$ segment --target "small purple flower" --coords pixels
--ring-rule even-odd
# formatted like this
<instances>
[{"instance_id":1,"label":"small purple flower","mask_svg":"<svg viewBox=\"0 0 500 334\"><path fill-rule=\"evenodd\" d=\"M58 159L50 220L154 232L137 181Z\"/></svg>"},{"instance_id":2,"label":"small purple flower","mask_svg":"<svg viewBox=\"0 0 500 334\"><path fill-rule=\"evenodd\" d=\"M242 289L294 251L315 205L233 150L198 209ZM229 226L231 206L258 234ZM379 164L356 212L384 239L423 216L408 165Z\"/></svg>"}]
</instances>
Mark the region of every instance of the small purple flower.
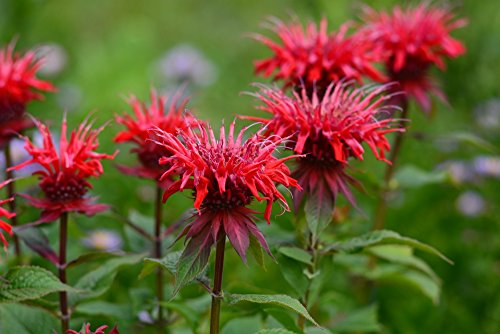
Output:
<instances>
[{"instance_id":1,"label":"small purple flower","mask_svg":"<svg viewBox=\"0 0 500 334\"><path fill-rule=\"evenodd\" d=\"M478 192L472 191L465 191L457 198L456 203L456 207L459 212L465 216L470 217L476 217L484 213L486 208L486 203L482 196Z\"/></svg>"},{"instance_id":2,"label":"small purple flower","mask_svg":"<svg viewBox=\"0 0 500 334\"><path fill-rule=\"evenodd\" d=\"M445 162L441 164L436 168L439 170L444 170L448 172L455 183L462 184L468 182L472 182L476 180L476 177L474 169L467 162L455 160L451 160Z\"/></svg>"},{"instance_id":3,"label":"small purple flower","mask_svg":"<svg viewBox=\"0 0 500 334\"><path fill-rule=\"evenodd\" d=\"M205 57L197 48L188 44L181 44L169 50L160 60L158 65L160 72L169 83L180 84L187 82L199 86L207 86L213 83L217 76L216 69L212 62Z\"/></svg>"},{"instance_id":4,"label":"small purple flower","mask_svg":"<svg viewBox=\"0 0 500 334\"><path fill-rule=\"evenodd\" d=\"M122 245L122 239L119 234L113 231L109 230L95 230L90 232L86 238L83 238L82 242L86 247L101 251L110 252L116 251L121 249Z\"/></svg>"},{"instance_id":5,"label":"small purple flower","mask_svg":"<svg viewBox=\"0 0 500 334\"><path fill-rule=\"evenodd\" d=\"M488 177L500 178L500 157L494 156L479 156L474 159L473 163L474 169L477 174L481 176Z\"/></svg>"},{"instance_id":6,"label":"small purple flower","mask_svg":"<svg viewBox=\"0 0 500 334\"><path fill-rule=\"evenodd\" d=\"M37 48L37 53L45 57L39 70L40 73L47 76L55 76L61 72L65 67L67 63L68 57L66 50L60 45L53 43L48 43Z\"/></svg>"}]
</instances>

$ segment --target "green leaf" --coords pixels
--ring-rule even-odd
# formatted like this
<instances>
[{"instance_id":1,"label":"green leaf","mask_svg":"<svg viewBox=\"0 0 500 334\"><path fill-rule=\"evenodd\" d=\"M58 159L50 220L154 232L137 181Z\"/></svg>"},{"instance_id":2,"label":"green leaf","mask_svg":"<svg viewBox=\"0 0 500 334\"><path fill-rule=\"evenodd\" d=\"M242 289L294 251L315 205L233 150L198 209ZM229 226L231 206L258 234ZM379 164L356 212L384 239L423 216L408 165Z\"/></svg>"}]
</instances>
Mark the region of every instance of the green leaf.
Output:
<instances>
[{"instance_id":1,"label":"green leaf","mask_svg":"<svg viewBox=\"0 0 500 334\"><path fill-rule=\"evenodd\" d=\"M297 262L281 254L277 254L277 259L279 266L280 271L286 281L295 291L297 296L303 296L306 292L309 285L309 281L304 273L305 265Z\"/></svg>"},{"instance_id":2,"label":"green leaf","mask_svg":"<svg viewBox=\"0 0 500 334\"><path fill-rule=\"evenodd\" d=\"M250 234L249 237L250 244L249 247L250 252L253 256L254 258L261 268L265 269L264 254L262 247L260 243L254 235Z\"/></svg>"},{"instance_id":3,"label":"green leaf","mask_svg":"<svg viewBox=\"0 0 500 334\"><path fill-rule=\"evenodd\" d=\"M453 262L440 252L434 248L428 245L414 239L402 236L394 231L386 230L381 230L379 231L374 231L361 236L344 241L335 243L328 250L347 252L353 252L361 250L368 247L391 244L402 245L406 245L436 256L453 265Z\"/></svg>"},{"instance_id":4,"label":"green leaf","mask_svg":"<svg viewBox=\"0 0 500 334\"><path fill-rule=\"evenodd\" d=\"M303 331L299 328L297 324L297 320L296 316L292 316L287 310L272 306L274 307L266 307L264 310L265 313L271 316L276 320L288 330L294 333L298 333L303 334Z\"/></svg>"},{"instance_id":5,"label":"green leaf","mask_svg":"<svg viewBox=\"0 0 500 334\"><path fill-rule=\"evenodd\" d=\"M339 321L332 327L332 332L378 332L382 329L378 322L377 307L376 305L372 305L349 313Z\"/></svg>"},{"instance_id":6,"label":"green leaf","mask_svg":"<svg viewBox=\"0 0 500 334\"><path fill-rule=\"evenodd\" d=\"M83 299L96 297L102 294L108 290L115 278L119 269L123 267L132 265L137 263L144 258L144 254L138 254L134 255L127 255L108 260L97 268L88 272L79 279L74 288L85 291L77 294L73 293L69 293L69 300L71 305L74 305L78 303Z\"/></svg>"},{"instance_id":7,"label":"green leaf","mask_svg":"<svg viewBox=\"0 0 500 334\"><path fill-rule=\"evenodd\" d=\"M211 248L209 244L208 247L204 242L196 237L193 237L188 243L177 263L175 285L172 298L178 293L180 289L190 283L203 274L207 266ZM204 238L209 237L204 235L200 235L199 238Z\"/></svg>"},{"instance_id":8,"label":"green leaf","mask_svg":"<svg viewBox=\"0 0 500 334\"><path fill-rule=\"evenodd\" d=\"M8 333L17 334L38 334L45 333L49 334L59 330L59 321L54 315L42 309L35 307L19 304L5 303L0 305L0 333L10 334Z\"/></svg>"},{"instance_id":9,"label":"green leaf","mask_svg":"<svg viewBox=\"0 0 500 334\"><path fill-rule=\"evenodd\" d=\"M196 333L196 329L198 328L201 317L201 313L187 305L184 303L173 302L172 301L168 302L164 302L160 303L163 307L174 311L185 319L191 328L194 333Z\"/></svg>"},{"instance_id":10,"label":"green leaf","mask_svg":"<svg viewBox=\"0 0 500 334\"><path fill-rule=\"evenodd\" d=\"M171 252L161 259L149 258L144 258L144 267L139 275L139 279L142 279L147 276L151 274L157 267L161 267L162 269L166 270L175 276L177 269L177 264L181 256L182 252L180 250L175 252Z\"/></svg>"},{"instance_id":11,"label":"green leaf","mask_svg":"<svg viewBox=\"0 0 500 334\"><path fill-rule=\"evenodd\" d=\"M462 143L467 144L486 151L493 153L498 153L498 149L496 146L474 134L465 132L458 132L454 133L441 137L444 138L448 138Z\"/></svg>"},{"instance_id":12,"label":"green leaf","mask_svg":"<svg viewBox=\"0 0 500 334\"><path fill-rule=\"evenodd\" d=\"M0 302L13 302L40 298L48 294L61 291L76 291L68 285L62 283L56 276L47 270L39 267L31 266L21 266L10 269L6 275L0 281Z\"/></svg>"},{"instance_id":13,"label":"green leaf","mask_svg":"<svg viewBox=\"0 0 500 334\"><path fill-rule=\"evenodd\" d=\"M408 266L421 271L431 278L437 282L441 282L439 278L427 263L422 260L414 255L412 247L401 245L383 245L379 246L370 247L368 250L369 253L387 261L404 265Z\"/></svg>"},{"instance_id":14,"label":"green leaf","mask_svg":"<svg viewBox=\"0 0 500 334\"><path fill-rule=\"evenodd\" d=\"M115 253L107 252L92 252L80 256L77 258L67 263L66 268L74 267L82 264L104 259L115 258L121 256L121 255Z\"/></svg>"},{"instance_id":15,"label":"green leaf","mask_svg":"<svg viewBox=\"0 0 500 334\"><path fill-rule=\"evenodd\" d=\"M306 309L298 300L286 295L270 295L248 294L228 294L226 297L228 302L231 304L235 304L241 302L247 302L261 304L267 304L274 305L288 309L293 311L301 315L315 325L320 327L318 323L313 319Z\"/></svg>"},{"instance_id":16,"label":"green leaf","mask_svg":"<svg viewBox=\"0 0 500 334\"><path fill-rule=\"evenodd\" d=\"M57 254L51 247L49 241L47 237L41 229L36 227L26 228L18 227L14 229L14 233L32 250L44 258L56 265L60 262Z\"/></svg>"},{"instance_id":17,"label":"green leaf","mask_svg":"<svg viewBox=\"0 0 500 334\"><path fill-rule=\"evenodd\" d=\"M402 166L397 172L394 178L398 186L405 188L415 188L431 184L445 183L451 180L450 175L447 171L426 171L415 166Z\"/></svg>"},{"instance_id":18,"label":"green leaf","mask_svg":"<svg viewBox=\"0 0 500 334\"><path fill-rule=\"evenodd\" d=\"M256 334L298 334L295 332L293 332L286 329L276 328L272 329L263 329L257 332Z\"/></svg>"},{"instance_id":19,"label":"green leaf","mask_svg":"<svg viewBox=\"0 0 500 334\"><path fill-rule=\"evenodd\" d=\"M335 205L335 199L330 195L330 191L324 191L318 190L317 193L313 193L307 198L304 206L305 216L309 229L312 235L313 240L316 241L325 228L330 224L333 218L333 214Z\"/></svg>"},{"instance_id":20,"label":"green leaf","mask_svg":"<svg viewBox=\"0 0 500 334\"><path fill-rule=\"evenodd\" d=\"M295 247L280 247L279 250L280 253L290 258L303 263L310 265L312 264L312 255L310 254L306 251L302 249Z\"/></svg>"}]
</instances>

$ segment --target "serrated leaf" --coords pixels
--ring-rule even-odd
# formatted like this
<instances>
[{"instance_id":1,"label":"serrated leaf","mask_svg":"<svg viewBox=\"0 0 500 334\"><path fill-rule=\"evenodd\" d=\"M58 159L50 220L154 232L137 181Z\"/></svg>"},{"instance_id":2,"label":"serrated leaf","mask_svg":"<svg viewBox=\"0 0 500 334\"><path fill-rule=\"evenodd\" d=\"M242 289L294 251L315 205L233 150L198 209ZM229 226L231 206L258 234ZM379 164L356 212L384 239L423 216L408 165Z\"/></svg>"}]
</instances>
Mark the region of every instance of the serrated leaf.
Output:
<instances>
[{"instance_id":1,"label":"serrated leaf","mask_svg":"<svg viewBox=\"0 0 500 334\"><path fill-rule=\"evenodd\" d=\"M298 300L291 297L287 295L271 295L249 294L229 294L225 297L230 304L235 304L241 302L247 302L261 304L267 304L274 305L288 309L293 311L301 315L315 325L320 327L318 323L314 320L306 309Z\"/></svg>"},{"instance_id":2,"label":"serrated leaf","mask_svg":"<svg viewBox=\"0 0 500 334\"><path fill-rule=\"evenodd\" d=\"M40 228L33 227L29 228L15 228L14 233L32 250L38 254L52 263L57 265L59 262L58 255L50 246L49 240Z\"/></svg>"},{"instance_id":3,"label":"serrated leaf","mask_svg":"<svg viewBox=\"0 0 500 334\"><path fill-rule=\"evenodd\" d=\"M208 265L208 261L211 249L211 245L208 244L206 238L212 237L207 233L200 233L200 235L191 239L184 250L177 264L175 278L175 285L172 298L178 293L181 288L189 284L203 273Z\"/></svg>"},{"instance_id":4,"label":"serrated leaf","mask_svg":"<svg viewBox=\"0 0 500 334\"><path fill-rule=\"evenodd\" d=\"M333 332L379 332L381 329L380 325L378 322L377 307L376 305L372 305L349 313L346 315L331 328Z\"/></svg>"},{"instance_id":5,"label":"serrated leaf","mask_svg":"<svg viewBox=\"0 0 500 334\"><path fill-rule=\"evenodd\" d=\"M402 166L396 173L394 178L398 186L405 188L414 188L432 184L444 183L451 180L450 175L447 171L426 171L415 166Z\"/></svg>"},{"instance_id":6,"label":"serrated leaf","mask_svg":"<svg viewBox=\"0 0 500 334\"><path fill-rule=\"evenodd\" d=\"M319 189L317 191L309 196L306 200L304 207L305 216L308 227L312 235L313 241L316 241L325 228L330 224L333 218L335 200L330 193L330 191Z\"/></svg>"},{"instance_id":7,"label":"serrated leaf","mask_svg":"<svg viewBox=\"0 0 500 334\"><path fill-rule=\"evenodd\" d=\"M279 250L280 253L290 258L303 263L310 265L312 264L312 255L310 254L306 251L302 249L295 247L280 247Z\"/></svg>"},{"instance_id":8,"label":"serrated leaf","mask_svg":"<svg viewBox=\"0 0 500 334\"><path fill-rule=\"evenodd\" d=\"M10 269L6 275L0 281L0 302L13 302L40 298L48 294L61 291L74 291L76 290L67 285L62 283L56 276L49 271L40 267L30 266L21 266Z\"/></svg>"},{"instance_id":9,"label":"serrated leaf","mask_svg":"<svg viewBox=\"0 0 500 334\"><path fill-rule=\"evenodd\" d=\"M79 279L74 288L85 291L77 294L73 293L69 293L69 300L71 305L75 305L83 299L96 297L106 292L111 285L115 278L119 269L123 267L132 265L137 263L144 258L144 254L138 254L134 255L128 255L108 260L97 268L88 272Z\"/></svg>"},{"instance_id":10,"label":"serrated leaf","mask_svg":"<svg viewBox=\"0 0 500 334\"><path fill-rule=\"evenodd\" d=\"M175 276L177 269L176 267L182 253L180 250L175 252L171 252L161 259L149 258L144 258L144 265L142 270L139 275L139 279L142 279L147 276L151 274L157 267L161 267L162 269L166 270Z\"/></svg>"},{"instance_id":11,"label":"serrated leaf","mask_svg":"<svg viewBox=\"0 0 500 334\"><path fill-rule=\"evenodd\" d=\"M344 241L338 242L331 246L329 250L345 252L353 252L358 251L364 248L382 245L392 244L399 245L406 245L436 256L453 265L453 262L448 258L436 249L415 239L402 236L394 231L386 230L380 230L367 233L367 234Z\"/></svg>"},{"instance_id":12,"label":"serrated leaf","mask_svg":"<svg viewBox=\"0 0 500 334\"><path fill-rule=\"evenodd\" d=\"M54 315L42 309L35 307L19 304L5 303L0 305L0 333L10 334L8 333L17 334L31 334L52 333L56 330L59 330L59 321Z\"/></svg>"},{"instance_id":13,"label":"serrated leaf","mask_svg":"<svg viewBox=\"0 0 500 334\"><path fill-rule=\"evenodd\" d=\"M393 263L397 263L408 266L421 271L437 282L441 282L439 278L427 263L415 256L411 247L402 245L382 245L380 246L374 246L369 248L368 251L371 254L385 260Z\"/></svg>"}]
</instances>

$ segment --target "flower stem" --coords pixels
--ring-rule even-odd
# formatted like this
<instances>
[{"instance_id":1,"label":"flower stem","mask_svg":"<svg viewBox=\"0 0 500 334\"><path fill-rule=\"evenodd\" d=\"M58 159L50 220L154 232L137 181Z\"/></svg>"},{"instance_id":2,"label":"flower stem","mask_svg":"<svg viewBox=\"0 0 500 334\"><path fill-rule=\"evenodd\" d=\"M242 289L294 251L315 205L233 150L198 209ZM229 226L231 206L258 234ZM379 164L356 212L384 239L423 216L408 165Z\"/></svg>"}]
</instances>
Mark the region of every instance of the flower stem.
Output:
<instances>
[{"instance_id":1,"label":"flower stem","mask_svg":"<svg viewBox=\"0 0 500 334\"><path fill-rule=\"evenodd\" d=\"M220 307L222 296L222 283L223 271L224 259L226 236L224 232L222 234L217 242L216 249L215 269L214 280L214 285L212 291L211 317L210 322L210 334L219 334Z\"/></svg>"},{"instance_id":2,"label":"flower stem","mask_svg":"<svg viewBox=\"0 0 500 334\"><path fill-rule=\"evenodd\" d=\"M162 189L157 185L155 208L155 230L154 253L154 257L160 259L162 256L162 238L161 234L162 212ZM156 286L156 290L158 306L158 330L161 334L162 330L162 324L164 320L163 314L163 310L161 304L164 296L163 277L162 269L158 267L156 275L157 275L156 280L157 288Z\"/></svg>"},{"instance_id":3,"label":"flower stem","mask_svg":"<svg viewBox=\"0 0 500 334\"><path fill-rule=\"evenodd\" d=\"M68 213L62 213L60 220L59 250L59 278L61 282L65 284L67 283L66 276L66 259L67 237L67 233ZM60 303L61 321L61 325L62 333L66 333L69 328L69 320L70 318L68 310L67 292L63 290L60 294Z\"/></svg>"},{"instance_id":4,"label":"flower stem","mask_svg":"<svg viewBox=\"0 0 500 334\"><path fill-rule=\"evenodd\" d=\"M387 202L388 196L390 192L390 183L394 175L397 160L400 154L402 145L405 137L406 132L402 131L397 132L393 147L391 151L390 160L393 164L387 164L385 171L383 185L379 193L374 223L372 229L375 230L380 230L384 228L387 210ZM409 109L406 102L402 107L401 119L398 126L400 128L404 128L405 122L408 115L408 111Z\"/></svg>"},{"instance_id":5,"label":"flower stem","mask_svg":"<svg viewBox=\"0 0 500 334\"><path fill-rule=\"evenodd\" d=\"M316 272L319 260L320 260L319 256L318 247L318 242L313 240L312 235L310 238L310 243L307 248L312 254L312 260L310 265L308 269L311 274L313 274ZM304 296L302 299L302 303L307 310L308 304L310 297L311 281L309 283ZM303 331L305 327L305 317L299 314L297 324L299 328Z\"/></svg>"},{"instance_id":6,"label":"flower stem","mask_svg":"<svg viewBox=\"0 0 500 334\"><path fill-rule=\"evenodd\" d=\"M5 180L13 179L13 172L8 169L12 166L12 162L10 140L6 144L4 151L5 159ZM9 202L9 208L10 212L15 213L16 211L15 188L15 182L13 181L6 185L7 191L7 198L13 198L13 200ZM12 237L13 237L15 253L18 262L21 262L21 248L20 244L19 239L15 233ZM10 220L13 226L17 226L17 216L13 216Z\"/></svg>"}]
</instances>

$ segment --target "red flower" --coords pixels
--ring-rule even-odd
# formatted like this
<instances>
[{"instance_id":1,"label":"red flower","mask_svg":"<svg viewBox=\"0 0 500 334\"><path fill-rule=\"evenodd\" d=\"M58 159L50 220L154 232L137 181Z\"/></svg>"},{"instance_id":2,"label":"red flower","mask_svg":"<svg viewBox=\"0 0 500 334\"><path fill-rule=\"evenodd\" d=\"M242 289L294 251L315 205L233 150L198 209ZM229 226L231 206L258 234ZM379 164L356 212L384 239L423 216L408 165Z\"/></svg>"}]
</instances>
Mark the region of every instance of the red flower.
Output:
<instances>
[{"instance_id":1,"label":"red flower","mask_svg":"<svg viewBox=\"0 0 500 334\"><path fill-rule=\"evenodd\" d=\"M296 208L299 208L305 193L312 194L320 199L328 198L333 202L339 192L344 194L353 204L354 200L347 184L351 183L356 184L355 180L345 173L345 168L350 157L362 160L365 150L361 144L366 143L377 159L388 162L385 158L385 152L391 148L385 134L401 129L391 128L392 119L377 120L375 117L387 110L383 102L391 96L381 97L380 95L388 85L370 89L361 89L349 88L347 84L332 84L326 90L322 98L314 92L310 99L304 87L300 93L295 91L291 98L277 88L268 88L264 85L255 96L265 104L258 108L272 114L271 119L245 117L265 123L268 131L280 137L291 136L295 143L290 147L296 153L306 155L298 159L298 166L293 175L305 192L294 191L294 201Z\"/></svg>"},{"instance_id":2,"label":"red flower","mask_svg":"<svg viewBox=\"0 0 500 334\"><path fill-rule=\"evenodd\" d=\"M235 137L234 122L230 125L228 137L226 138L224 125L220 131L220 138L217 140L212 129L202 124L198 124L199 134L192 129L181 131L178 138L159 129L153 130L159 139L158 144L170 152L170 156L163 157L159 163L172 166L161 178L168 178L175 174L180 176L167 190L164 195L164 202L174 193L186 189L192 189L195 198L194 206L200 214L180 234L191 240L186 250L194 249L208 256L211 247L221 236L226 235L237 252L245 262L251 236L257 239L265 250L270 254L269 248L262 234L255 225L255 211L246 207L255 199L259 201L268 201L264 216L269 223L273 201L279 201L287 211L288 206L284 197L277 189L277 184L282 184L287 187L298 187L297 182L289 176L290 172L283 162L290 158L278 159L273 156L276 147L284 141L276 137L263 138L260 132L243 141L246 128Z\"/></svg>"},{"instance_id":3,"label":"red flower","mask_svg":"<svg viewBox=\"0 0 500 334\"><path fill-rule=\"evenodd\" d=\"M285 87L305 85L311 93L315 85L318 91L323 91L332 81L347 80L353 79L362 82L362 76L368 76L374 80L379 81L385 80L384 76L377 71L372 64L379 56L373 52L373 46L361 35L357 34L346 36L349 25L345 24L341 26L338 32L327 33L327 21L323 19L318 28L313 22L308 23L307 28L303 29L301 24L295 21L288 26L279 20L275 20L273 30L281 41L281 45L263 36L259 35L255 37L274 52L273 57L255 62L255 71L266 77L270 76L274 73L274 80L284 80Z\"/></svg>"},{"instance_id":4,"label":"red flower","mask_svg":"<svg viewBox=\"0 0 500 334\"><path fill-rule=\"evenodd\" d=\"M88 323L86 324L85 324L81 331L78 332L73 330L68 330L67 333L70 334L105 334L104 330L108 328L109 327L105 325L98 328L97 328L95 332L92 332L90 328L90 324ZM109 334L119 334L118 330L116 325L115 327L113 327Z\"/></svg>"},{"instance_id":5,"label":"red flower","mask_svg":"<svg viewBox=\"0 0 500 334\"><path fill-rule=\"evenodd\" d=\"M47 126L35 120L35 123L43 137L43 147L36 147L26 136L25 141L25 148L32 158L31 159L12 168L17 170L31 164L39 165L40 169L32 174L39 175L40 181L39 185L45 196L42 200L26 195L21 195L29 200L34 207L43 209L39 222L48 222L56 220L62 213L75 211L91 216L108 208L107 204L93 204L93 199L84 197L87 192L93 186L86 180L91 177L99 177L103 172L101 159L113 159L115 155L108 155L95 152L98 147L97 137L103 128L91 129L92 124L82 123L77 129L72 131L68 142L67 135L67 126L66 119L63 119L59 148L54 144L53 137Z\"/></svg>"},{"instance_id":6,"label":"red flower","mask_svg":"<svg viewBox=\"0 0 500 334\"><path fill-rule=\"evenodd\" d=\"M0 50L0 145L2 145L14 135L31 126L32 122L25 117L25 110L26 104L35 99L39 100L44 98L38 91L54 91L55 89L50 83L40 80L35 76L43 61L42 57L37 59L35 51L29 51L23 55L14 52L15 43L13 42Z\"/></svg>"},{"instance_id":7,"label":"red flower","mask_svg":"<svg viewBox=\"0 0 500 334\"><path fill-rule=\"evenodd\" d=\"M8 243L3 234L2 235L2 230L9 234L10 235L12 235L12 226L6 222L1 219L0 220L0 242L1 240L4 246L4 250L6 250ZM3 205L13 200L13 198L8 198L10 199L0 200L0 218L5 218L10 219L16 215L15 213L12 213L8 211L1 207ZM12 180L8 180L1 183L0 184L0 189L1 189Z\"/></svg>"},{"instance_id":8,"label":"red flower","mask_svg":"<svg viewBox=\"0 0 500 334\"><path fill-rule=\"evenodd\" d=\"M119 166L119 169L126 174L157 180L169 168L164 166L160 166L158 162L160 157L167 155L165 149L153 143L150 139L153 139L149 130L154 127L156 127L166 132L176 134L178 129L184 130L193 125L194 118L190 115L185 115L185 109L188 99L181 99L181 91L171 97L167 104L168 97L158 95L156 91L152 89L151 94L151 103L149 107L139 100L134 96L130 96L129 103L133 110L136 117L126 114L123 116L116 116L116 121L120 124L124 125L127 129L118 133L114 140L119 143L124 142L133 142L138 146L130 151L137 154L141 166L133 167Z\"/></svg>"},{"instance_id":9,"label":"red flower","mask_svg":"<svg viewBox=\"0 0 500 334\"><path fill-rule=\"evenodd\" d=\"M378 46L384 53L386 68L390 81L395 81L400 83L402 89L419 103L425 111L429 111L431 107L429 93L433 93L445 101L445 96L428 75L429 68L435 65L441 70L445 70L445 58L449 57L454 58L464 53L465 49L461 42L449 36L451 31L465 25L466 21L462 19L456 20L451 12L446 9L430 7L426 4L421 4L413 8L402 9L399 5L394 8L392 13L378 12L368 7L365 8L365 16L366 26L362 32Z\"/></svg>"}]
</instances>

